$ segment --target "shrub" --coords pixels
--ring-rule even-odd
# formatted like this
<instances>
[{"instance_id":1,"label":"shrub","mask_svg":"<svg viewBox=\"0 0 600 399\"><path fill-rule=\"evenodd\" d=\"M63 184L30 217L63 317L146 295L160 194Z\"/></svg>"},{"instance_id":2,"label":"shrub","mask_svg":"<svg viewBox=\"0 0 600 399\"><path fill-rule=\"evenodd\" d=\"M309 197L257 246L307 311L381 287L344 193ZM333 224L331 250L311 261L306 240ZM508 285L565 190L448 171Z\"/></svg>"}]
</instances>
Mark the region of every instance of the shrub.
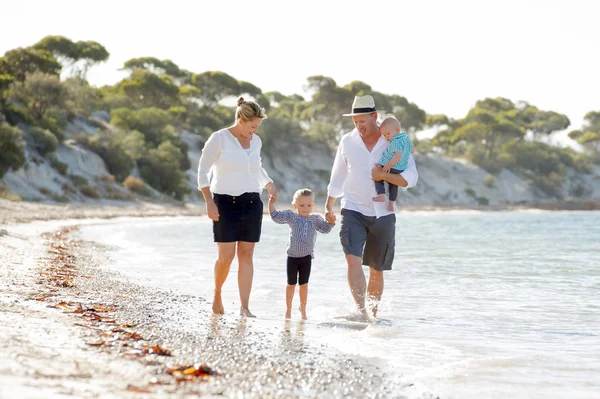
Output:
<instances>
[{"instance_id":1,"label":"shrub","mask_svg":"<svg viewBox=\"0 0 600 399\"><path fill-rule=\"evenodd\" d=\"M17 170L25 164L26 160L24 149L25 145L23 141L20 129L11 126L5 122L0 120L0 179L11 169Z\"/></svg>"},{"instance_id":2,"label":"shrub","mask_svg":"<svg viewBox=\"0 0 600 399\"><path fill-rule=\"evenodd\" d=\"M69 176L73 182L73 184L77 187L81 187L87 185L88 185L88 181L85 177L78 175L72 175L70 176Z\"/></svg>"},{"instance_id":3,"label":"shrub","mask_svg":"<svg viewBox=\"0 0 600 399\"><path fill-rule=\"evenodd\" d=\"M66 176L66 175L68 171L68 166L67 164L60 161L58 159L54 154L52 154L48 157L50 162L51 167L57 170L61 175Z\"/></svg>"},{"instance_id":4,"label":"shrub","mask_svg":"<svg viewBox=\"0 0 600 399\"><path fill-rule=\"evenodd\" d=\"M58 141L55 135L50 132L49 130L40 128L36 126L29 128L29 134L33 140L35 149L42 155L45 155L55 151L58 147Z\"/></svg>"},{"instance_id":5,"label":"shrub","mask_svg":"<svg viewBox=\"0 0 600 399\"><path fill-rule=\"evenodd\" d=\"M80 188L81 193L88 197L93 198L99 198L99 196L95 187L89 185L85 185L81 187Z\"/></svg>"},{"instance_id":6,"label":"shrub","mask_svg":"<svg viewBox=\"0 0 600 399\"><path fill-rule=\"evenodd\" d=\"M95 136L89 139L89 148L100 156L106 164L108 171L119 181L123 181L129 174L134 165L134 163L132 159L118 143L109 138Z\"/></svg>"},{"instance_id":7,"label":"shrub","mask_svg":"<svg viewBox=\"0 0 600 399\"><path fill-rule=\"evenodd\" d=\"M144 187L144 183L139 179L137 178L132 176L128 176L125 180L123 184L129 191L134 192L138 194L141 194Z\"/></svg>"},{"instance_id":8,"label":"shrub","mask_svg":"<svg viewBox=\"0 0 600 399\"><path fill-rule=\"evenodd\" d=\"M180 169L180 152L171 142L165 141L155 149L149 151L148 155L140 160L140 172L145 181L153 187L178 199L182 199L185 194L189 193L189 189L185 183L185 175Z\"/></svg>"},{"instance_id":9,"label":"shrub","mask_svg":"<svg viewBox=\"0 0 600 399\"><path fill-rule=\"evenodd\" d=\"M496 182L496 178L494 175L490 174L489 174L485 176L484 180L484 184L488 187L492 188L494 187Z\"/></svg>"},{"instance_id":10,"label":"shrub","mask_svg":"<svg viewBox=\"0 0 600 399\"><path fill-rule=\"evenodd\" d=\"M2 186L0 186L0 198L6 199L10 201L17 202L21 201L21 197L11 192L6 188Z\"/></svg>"}]
</instances>

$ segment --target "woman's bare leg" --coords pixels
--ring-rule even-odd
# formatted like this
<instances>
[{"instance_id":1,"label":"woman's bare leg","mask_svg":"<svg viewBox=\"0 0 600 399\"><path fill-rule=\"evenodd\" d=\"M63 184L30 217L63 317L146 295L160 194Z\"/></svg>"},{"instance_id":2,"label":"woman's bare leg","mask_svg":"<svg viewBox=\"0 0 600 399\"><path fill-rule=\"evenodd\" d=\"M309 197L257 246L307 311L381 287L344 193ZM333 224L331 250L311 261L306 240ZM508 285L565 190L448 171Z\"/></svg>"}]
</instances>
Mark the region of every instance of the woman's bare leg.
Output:
<instances>
[{"instance_id":1,"label":"woman's bare leg","mask_svg":"<svg viewBox=\"0 0 600 399\"><path fill-rule=\"evenodd\" d=\"M223 285L226 280L229 273L231 264L235 256L236 249L235 242L230 243L218 243L218 257L215 263L214 269L215 283L214 299L212 308L214 314L223 314L224 310L222 302L221 290Z\"/></svg>"},{"instance_id":2,"label":"woman's bare leg","mask_svg":"<svg viewBox=\"0 0 600 399\"><path fill-rule=\"evenodd\" d=\"M240 315L246 317L256 317L249 311L249 299L251 291L253 279L253 255L255 244L254 242L247 242L239 241L237 245L237 254L239 267L238 272L238 282L241 305Z\"/></svg>"}]
</instances>

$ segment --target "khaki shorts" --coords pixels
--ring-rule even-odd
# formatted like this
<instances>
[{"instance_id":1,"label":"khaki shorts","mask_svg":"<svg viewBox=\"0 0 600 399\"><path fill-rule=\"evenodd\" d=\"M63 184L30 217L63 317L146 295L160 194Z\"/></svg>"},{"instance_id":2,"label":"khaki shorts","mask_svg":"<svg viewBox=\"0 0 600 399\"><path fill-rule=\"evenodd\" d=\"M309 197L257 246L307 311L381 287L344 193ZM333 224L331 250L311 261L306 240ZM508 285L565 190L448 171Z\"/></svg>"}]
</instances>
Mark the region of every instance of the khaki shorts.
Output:
<instances>
[{"instance_id":1,"label":"khaki shorts","mask_svg":"<svg viewBox=\"0 0 600 399\"><path fill-rule=\"evenodd\" d=\"M378 218L369 216L365 216L358 212L342 208L341 215L340 239L345 254L361 257L363 261L362 264L373 268L378 271L391 270L394 257L395 245L395 228L396 220L395 213Z\"/></svg>"}]
</instances>

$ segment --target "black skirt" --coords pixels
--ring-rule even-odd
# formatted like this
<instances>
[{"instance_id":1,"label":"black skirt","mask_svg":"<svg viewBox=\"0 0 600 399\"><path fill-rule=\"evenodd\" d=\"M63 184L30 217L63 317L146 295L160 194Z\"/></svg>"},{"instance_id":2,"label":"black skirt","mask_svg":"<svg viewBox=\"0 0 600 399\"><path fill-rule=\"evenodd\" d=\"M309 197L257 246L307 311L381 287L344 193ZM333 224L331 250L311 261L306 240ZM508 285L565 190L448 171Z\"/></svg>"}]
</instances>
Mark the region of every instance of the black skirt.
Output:
<instances>
[{"instance_id":1,"label":"black skirt","mask_svg":"<svg viewBox=\"0 0 600 399\"><path fill-rule=\"evenodd\" d=\"M218 222L213 222L214 242L235 242L239 241L250 242L260 242L263 213L263 202L261 201L259 193L245 193L239 196L234 196L218 194L213 194L213 199L218 209L220 217Z\"/></svg>"}]
</instances>

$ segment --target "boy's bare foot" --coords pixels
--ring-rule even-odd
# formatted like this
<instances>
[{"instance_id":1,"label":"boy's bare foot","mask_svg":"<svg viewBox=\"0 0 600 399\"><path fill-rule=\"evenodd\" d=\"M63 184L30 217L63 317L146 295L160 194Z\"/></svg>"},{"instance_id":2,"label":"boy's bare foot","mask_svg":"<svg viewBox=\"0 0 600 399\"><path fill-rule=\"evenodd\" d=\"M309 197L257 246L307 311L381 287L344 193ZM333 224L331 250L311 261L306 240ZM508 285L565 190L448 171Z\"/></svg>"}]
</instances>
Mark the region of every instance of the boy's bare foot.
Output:
<instances>
[{"instance_id":1,"label":"boy's bare foot","mask_svg":"<svg viewBox=\"0 0 600 399\"><path fill-rule=\"evenodd\" d=\"M305 309L301 308L299 308L299 312L300 311L302 316L302 320L307 320L306 311Z\"/></svg>"},{"instance_id":2,"label":"boy's bare foot","mask_svg":"<svg viewBox=\"0 0 600 399\"><path fill-rule=\"evenodd\" d=\"M223 308L222 300L220 294L215 294L213 302L212 309L214 314L224 314L224 306Z\"/></svg>"},{"instance_id":3,"label":"boy's bare foot","mask_svg":"<svg viewBox=\"0 0 600 399\"><path fill-rule=\"evenodd\" d=\"M285 316L286 319L291 319L291 309L287 309Z\"/></svg>"},{"instance_id":4,"label":"boy's bare foot","mask_svg":"<svg viewBox=\"0 0 600 399\"><path fill-rule=\"evenodd\" d=\"M379 194L378 196L374 197L373 196L373 201L376 202L384 202L385 200L385 194Z\"/></svg>"},{"instance_id":5,"label":"boy's bare foot","mask_svg":"<svg viewBox=\"0 0 600 399\"><path fill-rule=\"evenodd\" d=\"M389 211L393 211L394 209L394 201L389 201L388 208Z\"/></svg>"},{"instance_id":6,"label":"boy's bare foot","mask_svg":"<svg viewBox=\"0 0 600 399\"><path fill-rule=\"evenodd\" d=\"M255 318L256 316L252 314L249 310L249 309L240 308L240 316L245 317L251 318Z\"/></svg>"}]
</instances>

